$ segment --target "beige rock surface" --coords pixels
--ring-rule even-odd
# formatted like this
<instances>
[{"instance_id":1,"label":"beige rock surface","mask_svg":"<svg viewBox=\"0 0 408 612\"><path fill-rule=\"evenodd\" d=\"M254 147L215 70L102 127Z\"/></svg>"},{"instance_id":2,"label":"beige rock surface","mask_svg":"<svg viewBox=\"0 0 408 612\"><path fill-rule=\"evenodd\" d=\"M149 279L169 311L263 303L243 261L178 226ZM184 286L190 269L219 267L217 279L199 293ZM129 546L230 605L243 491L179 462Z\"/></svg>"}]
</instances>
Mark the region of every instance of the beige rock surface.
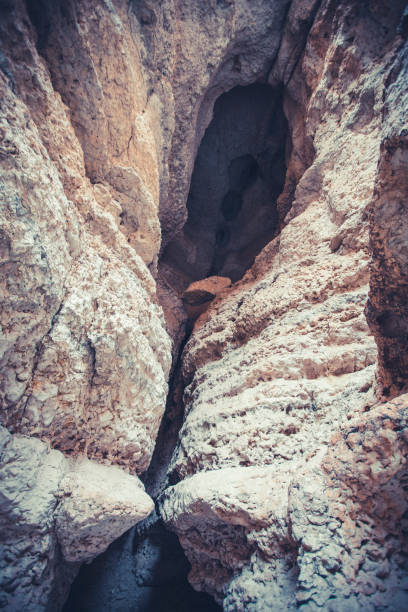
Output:
<instances>
[{"instance_id":1,"label":"beige rock surface","mask_svg":"<svg viewBox=\"0 0 408 612\"><path fill-rule=\"evenodd\" d=\"M189 577L195 587L213 593L227 610L311 609L349 610L397 609L408 602L404 579L406 497L403 482L405 452L400 449L405 433L404 401L372 408L382 396L385 378L406 382L405 351L401 346L405 279L403 269L405 222L401 213L382 230L381 205L392 215L381 192L383 167L396 169L392 200L397 203L406 198L402 124L408 113L399 77L402 69L402 41L396 31L402 8L392 11L372 2L371 13L358 12L355 4L339 5L325 1L318 10L301 59L290 75L284 100L293 146L280 205L282 231L259 255L247 275L200 317L183 353L185 417L171 467L180 482L163 495L163 517L180 538L193 566ZM369 293L373 304L385 304L394 298L392 321L398 321L398 334L392 329L380 340L380 364L377 368L377 347L364 315ZM305 5L293 4L278 58L270 77L273 83L291 70L287 47ZM343 459L350 479L353 472L358 490L362 476L381 480L381 486L369 481L365 494L353 488L342 474ZM397 133L392 162L383 139L387 129ZM383 119L380 111L384 96L399 102L398 111L387 110ZM388 423L386 415L397 407L399 425ZM373 16L389 22L389 30L380 32ZM395 360L384 367L387 346L391 345ZM346 447L336 436L339 430L348 431ZM288 204L294 179L298 181L290 209ZM382 248L388 258L389 273L383 265ZM396 299L386 291L397 285ZM312 142L313 157L305 168ZM369 264L374 240L374 263ZM384 336L377 324L377 340ZM355 447L350 444L356 430Z\"/></svg>"},{"instance_id":2,"label":"beige rock surface","mask_svg":"<svg viewBox=\"0 0 408 612\"><path fill-rule=\"evenodd\" d=\"M66 596L70 584L79 568L79 563L90 559L105 550L111 542L134 524L149 515L153 507L153 503L138 478L125 473L117 467L100 465L83 457L68 459L60 452L52 449L39 439L18 435L12 435L1 427L0 510L0 542L1 594L0 605L2 609L21 610L58 609Z\"/></svg>"},{"instance_id":3,"label":"beige rock surface","mask_svg":"<svg viewBox=\"0 0 408 612\"><path fill-rule=\"evenodd\" d=\"M59 495L61 498L56 513L56 526L57 536L65 559L69 561L85 561L93 558L105 550L111 542L136 523L148 516L154 508L154 503L144 491L144 487L138 478L125 473L116 466L104 466L79 457L74 463L68 473L60 483Z\"/></svg>"},{"instance_id":4,"label":"beige rock surface","mask_svg":"<svg viewBox=\"0 0 408 612\"><path fill-rule=\"evenodd\" d=\"M227 468L199 473L166 490L162 499L162 516L178 534L192 565L190 579L195 588L212 592L227 610L252 610L297 609L300 604L306 610L349 610L402 609L406 601L406 577L404 566L406 551L406 492L404 487L408 449L405 429L408 397L404 395L388 404L382 404L347 424L332 439L328 452L320 450L300 467L291 462L283 466Z\"/></svg>"},{"instance_id":5,"label":"beige rock surface","mask_svg":"<svg viewBox=\"0 0 408 612\"><path fill-rule=\"evenodd\" d=\"M288 126L285 187L278 201L276 237L263 249L243 279L222 293L198 320L183 356L185 418L170 470L180 482L166 491L162 501L163 518L177 533L191 561L193 585L214 595L226 610L320 609L345 610L403 609L406 602L405 479L406 396L397 397L406 388L406 200L406 16L403 2L288 0L163 1L75 0L64 2L0 2L0 142L2 214L0 220L1 293L0 386L3 431L1 513L4 550L2 608L37 610L59 608L79 562L90 559L150 511L151 503L135 476L148 468L165 405L171 356L177 356L187 325L180 295L189 283L183 271L162 261L157 272L159 252L183 227L194 159L218 97L234 87L267 82L280 90Z\"/></svg>"},{"instance_id":6,"label":"beige rock surface","mask_svg":"<svg viewBox=\"0 0 408 612\"><path fill-rule=\"evenodd\" d=\"M68 566L66 560L85 561L106 549L110 542L150 512L152 500L138 488L136 477L87 462L91 458L102 464L116 464L132 473L145 471L150 461L166 399L171 345L157 301L155 283L148 266L154 269L160 243L157 137L151 126L151 110L145 109L146 89L130 34L111 5L87 2L67 7L46 5L38 13L35 3L14 2L0 5L0 24L2 47L0 78L1 235L1 333L0 372L1 422L11 433L35 437L12 437L17 447L11 469L6 451L1 460L5 465L8 494L3 503L4 595L1 605L7 609L59 609L78 565ZM70 476L72 494L57 506L59 482L68 468L67 458L83 457L90 470L85 485ZM101 484L117 481L116 495ZM50 33L50 57L46 58L46 32ZM34 479L38 464L39 474L51 472L52 476ZM15 512L22 518L10 528ZM105 59L105 65L96 60L95 52ZM55 60L61 72L53 70Z\"/></svg>"},{"instance_id":7,"label":"beige rock surface","mask_svg":"<svg viewBox=\"0 0 408 612\"><path fill-rule=\"evenodd\" d=\"M161 312L155 301L155 284L136 247L120 231L120 215L115 217L113 205L124 213L103 185L93 186L85 175L82 149L72 127L67 110L52 85L49 72L34 46L33 35L21 8L21 16L16 11L9 36L20 44L9 48L18 98L8 86L3 72L3 140L11 154L5 155L3 176L6 213L2 218L5 248L2 283L4 306L3 312L2 393L6 414L2 423L12 431L38 435L66 453L86 452L100 461L119 463L131 470L144 471L149 463L166 398L170 343L164 328ZM133 192L132 201L141 202L130 169L115 175L119 190ZM101 193L112 207L101 208ZM69 154L64 156L64 141L68 141ZM26 48L27 59L21 60L22 48ZM158 250L153 233L150 244ZM157 192L155 218L157 223Z\"/></svg>"}]
</instances>

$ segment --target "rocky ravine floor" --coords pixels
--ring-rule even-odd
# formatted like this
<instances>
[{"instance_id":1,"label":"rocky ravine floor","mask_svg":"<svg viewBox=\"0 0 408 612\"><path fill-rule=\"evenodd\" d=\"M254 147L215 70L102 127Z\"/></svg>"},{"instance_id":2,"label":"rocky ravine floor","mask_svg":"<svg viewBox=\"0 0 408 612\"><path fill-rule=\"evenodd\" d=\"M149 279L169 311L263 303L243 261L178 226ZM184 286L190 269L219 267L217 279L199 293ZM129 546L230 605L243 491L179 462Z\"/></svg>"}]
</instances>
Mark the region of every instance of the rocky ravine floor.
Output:
<instances>
[{"instance_id":1,"label":"rocky ravine floor","mask_svg":"<svg viewBox=\"0 0 408 612\"><path fill-rule=\"evenodd\" d=\"M75 0L60 4L50 0L0 1L1 174L1 355L0 394L2 405L0 607L9 610L60 610L80 564L94 558L131 526L149 515L154 505L139 479L149 467L165 407L176 447L172 450L169 436L159 436L163 459L155 482L146 481L163 521L177 536L191 564L190 584L214 597L224 610L398 610L407 608L407 336L408 323L407 128L407 15L404 2L309 0L232 0L205 3L188 0L154 2ZM208 277L202 254L224 248L210 222L192 242L183 228L194 227L186 207L195 157L217 99L226 91L258 83L272 87L287 122L284 187L274 206L273 235L241 280L224 288L197 321L177 363L189 326L180 296L198 265ZM264 166L257 160L257 180L246 182L242 214L259 186ZM239 210L230 227L249 230ZM106 603L113 610L133 610L131 601L121 608L114 597ZM169 372L174 383L167 399Z\"/></svg>"}]
</instances>

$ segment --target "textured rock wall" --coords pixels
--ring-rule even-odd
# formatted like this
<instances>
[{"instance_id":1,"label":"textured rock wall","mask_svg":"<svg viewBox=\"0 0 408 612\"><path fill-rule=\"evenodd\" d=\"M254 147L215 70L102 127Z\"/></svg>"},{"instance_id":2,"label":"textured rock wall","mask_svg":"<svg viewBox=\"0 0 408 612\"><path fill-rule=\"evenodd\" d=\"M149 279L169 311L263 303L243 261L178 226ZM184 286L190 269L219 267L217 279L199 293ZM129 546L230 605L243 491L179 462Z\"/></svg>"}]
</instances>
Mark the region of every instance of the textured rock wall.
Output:
<instances>
[{"instance_id":1,"label":"textured rock wall","mask_svg":"<svg viewBox=\"0 0 408 612\"><path fill-rule=\"evenodd\" d=\"M295 610L300 606L306 610L344 610L405 609L407 601L407 571L406 474L407 445L406 434L407 396L403 396L352 420L331 438L328 450L321 448L294 470L289 462L279 469L274 466L234 467L200 473L167 490L162 501L162 512L171 527L177 532L193 566L189 579L196 587L213 593L223 604L224 610Z\"/></svg>"},{"instance_id":2,"label":"textured rock wall","mask_svg":"<svg viewBox=\"0 0 408 612\"><path fill-rule=\"evenodd\" d=\"M1 379L2 423L12 434L40 438L47 448L59 449L67 457L84 456L101 464L117 464L132 473L145 471L149 463L166 397L171 346L156 299L154 279L160 242L159 208L164 235L170 237L183 226L188 187L195 154L218 95L236 85L247 85L266 73L278 47L288 1L269 6L263 2L214 3L205 7L200 3L166 1L162 3L86 0L55 2L50 0L4 1L0 2L2 51L0 59L2 193L1 246L2 328ZM31 608L44 607L53 587L53 579L40 587L33 576L21 585L19 562L11 565L3 587L7 594L2 604ZM46 519L42 514L36 528L53 536L43 542L47 573L54 576L56 562L52 553L57 531L54 507ZM40 564L41 554L25 535L22 541L33 568ZM8 540L8 504L4 505L5 545L12 548L14 539ZM28 494L17 478L13 486L22 503ZM180 315L180 304L170 290L169 309ZM63 521L59 513L60 543L64 550ZM36 490L41 498L43 481L36 481ZM99 534L104 547L110 538ZM49 455L40 451L44 463ZM129 524L122 520L122 532Z\"/></svg>"},{"instance_id":3,"label":"textured rock wall","mask_svg":"<svg viewBox=\"0 0 408 612\"><path fill-rule=\"evenodd\" d=\"M284 104L293 143L284 190L279 202L282 231L261 253L243 280L222 294L198 320L183 353L185 418L171 468L179 483L167 489L162 498L162 516L178 534L192 565L191 584L213 594L226 610L306 609L354 610L401 609L407 605L406 576L407 553L405 471L406 454L405 429L406 396L384 405L384 397L399 394L406 384L405 279L406 222L403 211L407 193L404 142L407 116L402 5L321 2L301 57L288 79L287 50L305 5L291 5L279 54L269 76L272 85L285 80ZM365 309L379 346L379 364L376 344L366 321Z\"/></svg>"},{"instance_id":4,"label":"textured rock wall","mask_svg":"<svg viewBox=\"0 0 408 612\"><path fill-rule=\"evenodd\" d=\"M156 298L155 283L147 266L154 267L160 243L158 157L154 131L150 126L151 111L145 110L146 94L137 50L113 6L99 3L39 3L1 3L2 69L0 73L1 105L2 214L1 219L1 378L2 423L15 436L2 454L4 503L2 507L2 604L10 609L45 609L61 574L67 582L73 573L63 570L63 563L88 560L106 548L111 541L152 511L153 503L141 490L138 478L102 465L117 464L132 474L143 472L149 464L166 399L171 345ZM65 475L68 457L84 457L96 462L67 482ZM54 463L52 484L45 477L31 478L33 471L43 472ZM13 503L17 506L21 532L14 525Z\"/></svg>"},{"instance_id":5,"label":"textured rock wall","mask_svg":"<svg viewBox=\"0 0 408 612\"><path fill-rule=\"evenodd\" d=\"M408 330L407 323L408 286L407 271L407 232L406 213L408 185L408 161L406 123L407 95L406 81L408 54L407 46L403 46L398 52L388 79L388 85L384 97L380 156L373 199L369 210L371 233L372 262L371 269L370 297L366 313L379 347L380 379L386 393L393 396L406 389L408 368L407 359L406 342ZM406 17L401 20L399 27L401 35L406 36Z\"/></svg>"},{"instance_id":6,"label":"textured rock wall","mask_svg":"<svg viewBox=\"0 0 408 612\"><path fill-rule=\"evenodd\" d=\"M1 315L0 392L5 443L2 452L2 606L9 609L58 609L79 563L93 557L153 508L137 478L149 465L165 404L171 355L176 356L185 331L186 315L173 280L179 271L164 261L157 269L160 251L182 230L194 160L217 99L232 88L262 82L280 92L290 137L286 147L286 179L276 208L277 236L263 249L242 281L223 291L196 323L182 362L185 416L170 471L174 483L162 498L162 516L177 534L192 564L191 584L215 596L227 611L301 607L340 610L406 607L405 395L407 361L406 194L406 18L403 2L306 0L139 1L133 0L0 0L0 54L1 262ZM179 387L169 403L178 402Z\"/></svg>"}]
</instances>

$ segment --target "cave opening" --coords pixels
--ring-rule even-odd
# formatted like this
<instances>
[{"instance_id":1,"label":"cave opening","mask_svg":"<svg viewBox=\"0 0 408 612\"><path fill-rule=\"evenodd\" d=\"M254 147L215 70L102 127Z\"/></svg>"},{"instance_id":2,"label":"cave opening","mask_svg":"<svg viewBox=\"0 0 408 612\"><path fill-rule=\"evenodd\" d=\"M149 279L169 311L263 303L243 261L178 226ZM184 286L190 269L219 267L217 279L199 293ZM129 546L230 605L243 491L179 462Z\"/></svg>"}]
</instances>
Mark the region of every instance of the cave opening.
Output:
<instances>
[{"instance_id":1,"label":"cave opening","mask_svg":"<svg viewBox=\"0 0 408 612\"><path fill-rule=\"evenodd\" d=\"M238 86L223 94L216 100L212 119L205 133L198 150L193 171L187 203L188 218L183 228L165 248L160 262L171 285L178 291L183 291L191 282L215 275L228 277L234 282L240 279L252 264L256 255L277 234L279 225L277 200L283 189L286 172L286 154L289 142L287 121L282 108L282 89L258 83L248 86Z\"/></svg>"}]
</instances>

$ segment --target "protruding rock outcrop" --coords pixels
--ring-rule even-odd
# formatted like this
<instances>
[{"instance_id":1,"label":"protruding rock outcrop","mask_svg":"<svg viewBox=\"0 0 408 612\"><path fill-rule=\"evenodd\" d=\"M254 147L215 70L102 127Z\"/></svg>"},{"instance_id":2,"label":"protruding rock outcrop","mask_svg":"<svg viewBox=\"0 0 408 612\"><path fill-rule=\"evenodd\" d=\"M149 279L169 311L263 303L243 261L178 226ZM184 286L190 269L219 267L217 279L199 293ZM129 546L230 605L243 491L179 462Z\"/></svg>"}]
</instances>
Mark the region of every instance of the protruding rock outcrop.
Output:
<instances>
[{"instance_id":1,"label":"protruding rock outcrop","mask_svg":"<svg viewBox=\"0 0 408 612\"><path fill-rule=\"evenodd\" d=\"M227 610L296 610L300 604L305 610L326 609L402 609L408 601L405 562L407 551L406 487L407 437L404 433L408 407L408 397L404 395L390 403L380 405L344 426L330 441L330 447L324 455L320 450L299 468L290 465L282 466L227 468L197 474L168 489L162 499L162 514L171 528L175 530L192 564L190 579L197 589L212 592Z\"/></svg>"},{"instance_id":2,"label":"protruding rock outcrop","mask_svg":"<svg viewBox=\"0 0 408 612\"><path fill-rule=\"evenodd\" d=\"M1 466L0 470L1 488L0 518L1 532L0 538L1 595L0 606L8 610L25 609L29 610L58 609L66 596L69 586L81 563L91 559L105 550L112 541L137 522L148 516L153 508L153 501L144 491L143 485L137 477L125 473L117 467L101 465L84 458L68 459L60 452L52 449L37 438L10 434L1 427Z\"/></svg>"},{"instance_id":3,"label":"protruding rock outcrop","mask_svg":"<svg viewBox=\"0 0 408 612\"><path fill-rule=\"evenodd\" d=\"M183 304L189 319L195 320L196 318L207 310L211 302L226 289L231 286L231 280L226 277L221 277L213 276L190 284L182 295Z\"/></svg>"}]
</instances>

